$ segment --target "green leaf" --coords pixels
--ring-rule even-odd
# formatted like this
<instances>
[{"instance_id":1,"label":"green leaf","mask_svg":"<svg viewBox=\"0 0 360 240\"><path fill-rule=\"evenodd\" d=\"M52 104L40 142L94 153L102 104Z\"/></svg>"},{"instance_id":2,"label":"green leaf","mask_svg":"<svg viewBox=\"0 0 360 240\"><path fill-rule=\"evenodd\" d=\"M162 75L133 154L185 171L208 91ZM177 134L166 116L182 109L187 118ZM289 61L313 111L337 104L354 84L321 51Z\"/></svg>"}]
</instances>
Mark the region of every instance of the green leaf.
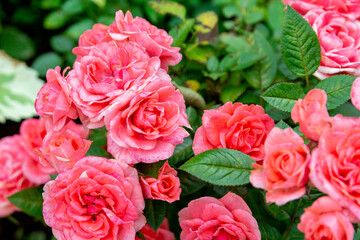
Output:
<instances>
[{"instance_id":1,"label":"green leaf","mask_svg":"<svg viewBox=\"0 0 360 240\"><path fill-rule=\"evenodd\" d=\"M243 14L241 10L238 6L234 5L226 5L222 10L223 13L226 18L228 18L237 17L241 19L243 15Z\"/></svg>"},{"instance_id":2,"label":"green leaf","mask_svg":"<svg viewBox=\"0 0 360 240\"><path fill-rule=\"evenodd\" d=\"M222 42L227 45L226 51L230 53L233 52L237 51L242 52L247 52L251 47L244 37L229 35L231 34L222 34L220 37L221 42Z\"/></svg>"},{"instance_id":3,"label":"green leaf","mask_svg":"<svg viewBox=\"0 0 360 240\"><path fill-rule=\"evenodd\" d=\"M94 21L90 19L85 19L83 20L82 20L73 24L69 27L67 29L65 32L66 35L73 39L75 39L77 40L86 30L91 29L94 24Z\"/></svg>"},{"instance_id":4,"label":"green leaf","mask_svg":"<svg viewBox=\"0 0 360 240\"><path fill-rule=\"evenodd\" d=\"M0 122L3 123L8 119L19 122L23 119L32 117L36 115L34 104L35 99L38 92L43 85L43 81L39 79L36 71L26 66L25 64L13 61L8 57L0 55Z\"/></svg>"},{"instance_id":5,"label":"green leaf","mask_svg":"<svg viewBox=\"0 0 360 240\"><path fill-rule=\"evenodd\" d=\"M59 10L52 12L47 15L44 20L43 25L45 29L49 29L51 30L60 28L65 25L67 21L67 17L65 13L62 11Z\"/></svg>"},{"instance_id":6,"label":"green leaf","mask_svg":"<svg viewBox=\"0 0 360 240\"><path fill-rule=\"evenodd\" d=\"M59 174L50 174L50 176L51 180L55 180L58 175Z\"/></svg>"},{"instance_id":7,"label":"green leaf","mask_svg":"<svg viewBox=\"0 0 360 240\"><path fill-rule=\"evenodd\" d=\"M299 220L295 222L292 226L286 239L297 240L304 240L305 238L304 234L298 230L297 225L299 221Z\"/></svg>"},{"instance_id":8,"label":"green leaf","mask_svg":"<svg viewBox=\"0 0 360 240\"><path fill-rule=\"evenodd\" d=\"M168 1L152 1L148 3L154 10L161 14L170 14L176 16L177 16L183 20L185 20L186 14L186 9L183 5L176 2Z\"/></svg>"},{"instance_id":9,"label":"green leaf","mask_svg":"<svg viewBox=\"0 0 360 240\"><path fill-rule=\"evenodd\" d=\"M180 26L178 31L177 32L175 36L171 36L173 37L173 41L172 46L180 46L186 39L191 30L194 25L195 21L194 19L186 19Z\"/></svg>"},{"instance_id":10,"label":"green leaf","mask_svg":"<svg viewBox=\"0 0 360 240\"><path fill-rule=\"evenodd\" d=\"M91 145L87 153L86 152L86 156L94 156L105 157L109 157L109 153L106 151L107 141L107 130L103 127L104 128L90 130L92 131L88 138L91 142L92 141Z\"/></svg>"},{"instance_id":11,"label":"green leaf","mask_svg":"<svg viewBox=\"0 0 360 240\"><path fill-rule=\"evenodd\" d=\"M281 120L273 127L276 127L282 129L291 128L289 125L282 120Z\"/></svg>"},{"instance_id":12,"label":"green leaf","mask_svg":"<svg viewBox=\"0 0 360 240\"><path fill-rule=\"evenodd\" d=\"M244 75L249 84L255 88L260 89L265 89L271 85L273 81L276 74L277 68L277 63L275 54L273 49L268 41L267 41L260 33L256 32L249 38L249 42L253 45L254 49L257 53L261 55L262 59L251 68L244 70Z\"/></svg>"},{"instance_id":13,"label":"green leaf","mask_svg":"<svg viewBox=\"0 0 360 240\"><path fill-rule=\"evenodd\" d=\"M107 0L91 0L92 2L100 8L103 9L106 5Z\"/></svg>"},{"instance_id":14,"label":"green leaf","mask_svg":"<svg viewBox=\"0 0 360 240\"><path fill-rule=\"evenodd\" d=\"M31 67L36 70L37 70L39 74L41 77L45 77L48 69L53 69L57 66L60 66L62 63L62 58L56 53L53 52L50 52L42 54L35 59Z\"/></svg>"},{"instance_id":15,"label":"green leaf","mask_svg":"<svg viewBox=\"0 0 360 240\"><path fill-rule=\"evenodd\" d=\"M189 44L185 50L185 55L186 55L188 59L196 61L201 63L206 64L208 60L210 57L215 55L214 51L212 48L208 47L199 46L195 44Z\"/></svg>"},{"instance_id":16,"label":"green leaf","mask_svg":"<svg viewBox=\"0 0 360 240\"><path fill-rule=\"evenodd\" d=\"M260 11L251 11L253 12L249 12L246 16L245 19L245 23L249 25L255 24L256 23L260 21L264 18L264 13Z\"/></svg>"},{"instance_id":17,"label":"green leaf","mask_svg":"<svg viewBox=\"0 0 360 240\"><path fill-rule=\"evenodd\" d=\"M41 0L40 7L44 9L52 9L57 8L61 6L61 0Z\"/></svg>"},{"instance_id":18,"label":"green leaf","mask_svg":"<svg viewBox=\"0 0 360 240\"><path fill-rule=\"evenodd\" d=\"M4 28L1 33L0 36L0 48L6 52L8 54L13 57L17 59L23 60L27 60L31 58L35 53L35 50L33 42L26 34L20 31L15 28Z\"/></svg>"},{"instance_id":19,"label":"green leaf","mask_svg":"<svg viewBox=\"0 0 360 240\"><path fill-rule=\"evenodd\" d=\"M250 173L253 168L251 164L254 160L247 155L239 151L228 149L215 149L203 152L195 156L182 165L179 169L183 170L197 177L202 180L210 183L215 185L226 186L232 186L243 185L249 183L249 179Z\"/></svg>"},{"instance_id":20,"label":"green leaf","mask_svg":"<svg viewBox=\"0 0 360 240\"><path fill-rule=\"evenodd\" d=\"M220 99L223 103L232 102L234 101L241 95L245 92L247 86L244 83L243 85L237 86L231 86L233 85L226 86L222 89L220 97Z\"/></svg>"},{"instance_id":21,"label":"green leaf","mask_svg":"<svg viewBox=\"0 0 360 240\"><path fill-rule=\"evenodd\" d=\"M206 182L202 181L196 177L184 171L178 171L178 178L180 179L181 187L180 185L181 191L181 197L189 195L199 190L205 186L206 184Z\"/></svg>"},{"instance_id":22,"label":"green leaf","mask_svg":"<svg viewBox=\"0 0 360 240\"><path fill-rule=\"evenodd\" d=\"M282 30L281 39L281 49L284 60L289 69L294 73L299 76L308 76L314 73L318 68L320 64L321 56L321 51L319 41L316 34L313 30L309 23L299 14L292 8L288 6L284 21L284 25Z\"/></svg>"},{"instance_id":23,"label":"green leaf","mask_svg":"<svg viewBox=\"0 0 360 240\"><path fill-rule=\"evenodd\" d=\"M173 83L179 90L184 97L185 101L187 105L191 105L198 108L203 109L204 109L206 104L204 98L200 94L193 90L182 86L179 86L174 83Z\"/></svg>"},{"instance_id":24,"label":"green leaf","mask_svg":"<svg viewBox=\"0 0 360 240\"><path fill-rule=\"evenodd\" d=\"M50 43L51 47L56 51L62 53L70 52L73 48L74 47L74 43L73 40L66 36L62 35L56 35L52 37L51 36Z\"/></svg>"},{"instance_id":25,"label":"green leaf","mask_svg":"<svg viewBox=\"0 0 360 240\"><path fill-rule=\"evenodd\" d=\"M285 5L283 4L281 0L271 0L268 6L268 11L267 22L270 28L274 31L281 29L282 26L285 13L284 8L285 10Z\"/></svg>"},{"instance_id":26,"label":"green leaf","mask_svg":"<svg viewBox=\"0 0 360 240\"><path fill-rule=\"evenodd\" d=\"M19 208L24 212L32 216L37 217L42 217L42 204L43 206L42 191L43 193L42 187L31 187L33 188L28 188L14 194L8 197L7 196L8 200Z\"/></svg>"},{"instance_id":27,"label":"green leaf","mask_svg":"<svg viewBox=\"0 0 360 240\"><path fill-rule=\"evenodd\" d=\"M196 18L196 22L198 22L199 23L195 25L195 28L196 32L203 33L208 33L212 31L216 27L218 22L218 18L217 14L213 11L209 11L199 14Z\"/></svg>"},{"instance_id":28,"label":"green leaf","mask_svg":"<svg viewBox=\"0 0 360 240\"><path fill-rule=\"evenodd\" d=\"M316 88L324 90L327 94L327 103L326 105L328 110L334 109L344 103L350 99L350 94L353 82L354 82L355 78L356 77L345 75L336 75L325 79L319 82L315 87Z\"/></svg>"},{"instance_id":29,"label":"green leaf","mask_svg":"<svg viewBox=\"0 0 360 240\"><path fill-rule=\"evenodd\" d=\"M192 145L193 143L192 139L189 137L185 138L184 137L184 142L176 146L172 156L168 159L169 163L169 165L173 167L177 164L187 159L193 155Z\"/></svg>"},{"instance_id":30,"label":"green leaf","mask_svg":"<svg viewBox=\"0 0 360 240\"><path fill-rule=\"evenodd\" d=\"M283 111L290 112L298 99L301 99L305 97L305 94L303 90L299 85L292 83L279 83L266 90L262 95L262 98L268 102L269 104L278 109Z\"/></svg>"},{"instance_id":31,"label":"green leaf","mask_svg":"<svg viewBox=\"0 0 360 240\"><path fill-rule=\"evenodd\" d=\"M219 61L217 57L216 56L212 56L212 58L211 56L207 62L207 70L210 72L214 72L218 71L219 67Z\"/></svg>"},{"instance_id":32,"label":"green leaf","mask_svg":"<svg viewBox=\"0 0 360 240\"><path fill-rule=\"evenodd\" d=\"M227 55L220 61L219 70L222 71L227 71L231 69L238 61L239 58L241 54L240 52L235 52Z\"/></svg>"},{"instance_id":33,"label":"green leaf","mask_svg":"<svg viewBox=\"0 0 360 240\"><path fill-rule=\"evenodd\" d=\"M84 10L84 5L82 0L66 0L63 4L61 8L64 13L70 15L74 15L82 13L85 9Z\"/></svg>"},{"instance_id":34,"label":"green leaf","mask_svg":"<svg viewBox=\"0 0 360 240\"><path fill-rule=\"evenodd\" d=\"M291 216L286 211L281 208L283 207L278 206L275 204L271 204L267 206L266 207L266 208L271 215L276 219L280 221L286 221L291 220Z\"/></svg>"},{"instance_id":35,"label":"green leaf","mask_svg":"<svg viewBox=\"0 0 360 240\"><path fill-rule=\"evenodd\" d=\"M165 160L163 161L159 161L154 163L148 164L150 163L138 163L136 166L136 167L141 173L147 177L158 178L159 171L162 166L165 162Z\"/></svg>"},{"instance_id":36,"label":"green leaf","mask_svg":"<svg viewBox=\"0 0 360 240\"><path fill-rule=\"evenodd\" d=\"M145 202L144 216L146 217L147 223L152 228L153 228L155 232L160 226L164 219L166 210L166 206L164 201L154 200L150 200L146 199Z\"/></svg>"},{"instance_id":37,"label":"green leaf","mask_svg":"<svg viewBox=\"0 0 360 240\"><path fill-rule=\"evenodd\" d=\"M195 108L191 106L190 106L186 108L186 112L187 118L191 126L196 122L197 118L198 117L197 112Z\"/></svg>"},{"instance_id":38,"label":"green leaf","mask_svg":"<svg viewBox=\"0 0 360 240\"><path fill-rule=\"evenodd\" d=\"M345 117L360 117L360 111L351 104L353 103L347 102L346 103L334 109L329 111L329 115L331 116L335 116L336 114L340 114L344 116Z\"/></svg>"},{"instance_id":39,"label":"green leaf","mask_svg":"<svg viewBox=\"0 0 360 240\"><path fill-rule=\"evenodd\" d=\"M244 198L246 196L247 192L247 187L245 186L234 186L236 187L230 186L215 186L217 185L213 186L213 190L217 193L222 196L226 195L229 191L238 195Z\"/></svg>"},{"instance_id":40,"label":"green leaf","mask_svg":"<svg viewBox=\"0 0 360 240\"><path fill-rule=\"evenodd\" d=\"M233 71L242 70L249 67L253 65L261 59L262 57L260 54L249 52L245 53L242 53L238 59L237 63L231 70Z\"/></svg>"},{"instance_id":41,"label":"green leaf","mask_svg":"<svg viewBox=\"0 0 360 240\"><path fill-rule=\"evenodd\" d=\"M259 223L259 229L261 233L261 239L264 240L277 240L281 239L281 235L278 230L274 227L270 225L263 223Z\"/></svg>"}]
</instances>

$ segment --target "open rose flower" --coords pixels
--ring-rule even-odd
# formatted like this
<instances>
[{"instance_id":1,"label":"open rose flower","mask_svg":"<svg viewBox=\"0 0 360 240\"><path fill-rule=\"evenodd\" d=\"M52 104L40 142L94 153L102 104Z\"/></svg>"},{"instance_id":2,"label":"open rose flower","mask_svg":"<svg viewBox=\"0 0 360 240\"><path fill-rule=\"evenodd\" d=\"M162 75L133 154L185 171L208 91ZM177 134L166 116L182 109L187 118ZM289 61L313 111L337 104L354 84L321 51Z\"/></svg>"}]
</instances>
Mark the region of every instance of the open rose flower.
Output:
<instances>
[{"instance_id":1,"label":"open rose flower","mask_svg":"<svg viewBox=\"0 0 360 240\"><path fill-rule=\"evenodd\" d=\"M258 105L247 105L240 103L234 103L228 102L217 109L205 110L202 119L203 126L202 126L197 130L194 138L193 149L194 153L198 154L207 150L219 148L227 148L237 150L247 154L257 161L263 160L264 156L264 144L268 134L275 124L273 120L267 115L262 107Z\"/></svg>"},{"instance_id":2,"label":"open rose flower","mask_svg":"<svg viewBox=\"0 0 360 240\"><path fill-rule=\"evenodd\" d=\"M305 134L305 136L314 141L318 141L321 135L326 129L330 127L330 118L328 112L326 108L327 96L324 90L318 89L313 89L307 93L304 99L299 99L294 106L291 112L291 117L294 122L297 123L299 122L300 127L300 131Z\"/></svg>"},{"instance_id":3,"label":"open rose flower","mask_svg":"<svg viewBox=\"0 0 360 240\"><path fill-rule=\"evenodd\" d=\"M344 15L335 11L326 11L319 9L316 10L313 10L307 13L304 17L310 24L318 36L321 48L321 62L319 68L314 74L317 78L322 79L326 78L335 74L347 74L355 76L360 76L360 21L353 21L349 19Z\"/></svg>"},{"instance_id":4,"label":"open rose flower","mask_svg":"<svg viewBox=\"0 0 360 240\"><path fill-rule=\"evenodd\" d=\"M84 157L91 145L91 141L85 139L88 137L88 131L85 130L82 125L79 125L71 121L61 130L59 131L54 131L48 132L45 136L43 140L42 147L39 149L41 153L40 160L41 164L46 166L50 165L59 173L69 169L79 160Z\"/></svg>"},{"instance_id":5,"label":"open rose flower","mask_svg":"<svg viewBox=\"0 0 360 240\"><path fill-rule=\"evenodd\" d=\"M354 236L354 230L353 226L346 216L342 212L342 208L338 202L329 197L321 197L314 202L311 207L306 208L304 214L300 217L301 221L298 225L298 229L305 234L305 239L313 240L322 239L347 240L352 240Z\"/></svg>"},{"instance_id":6,"label":"open rose flower","mask_svg":"<svg viewBox=\"0 0 360 240\"><path fill-rule=\"evenodd\" d=\"M239 196L230 192L220 199L218 199L211 197L204 197L197 199L191 201L186 208L182 209L179 213L179 220L182 231L180 237L181 240L210 239L218 240L227 239L261 240L261 236L257 222L253 216L250 209L244 200Z\"/></svg>"},{"instance_id":7,"label":"open rose flower","mask_svg":"<svg viewBox=\"0 0 360 240\"><path fill-rule=\"evenodd\" d=\"M79 111L81 121L89 128L100 128L104 125L103 119L110 101L119 96L126 90L130 91L140 91L156 74L162 74L163 79L171 80L164 71L159 71L161 61L157 58L150 58L146 52L137 44L126 41L125 42L113 42L99 44L91 50L89 54L83 57L78 61L74 63L74 69L69 74L69 81L72 87L73 100Z\"/></svg>"},{"instance_id":8,"label":"open rose flower","mask_svg":"<svg viewBox=\"0 0 360 240\"><path fill-rule=\"evenodd\" d=\"M275 127L269 134L265 143L265 158L263 162L263 166L255 164L255 170L253 170L250 177L250 181L253 186L267 190L266 199L269 202L273 202L278 205L282 205L288 202L299 198L306 193L305 185L308 180L310 156L309 148L305 145L303 139L290 128L284 130Z\"/></svg>"},{"instance_id":9,"label":"open rose flower","mask_svg":"<svg viewBox=\"0 0 360 240\"><path fill-rule=\"evenodd\" d=\"M115 40L120 40L129 39L129 40L137 43L145 48L150 57L159 57L161 61L161 66L164 70L168 70L167 69L166 63L172 66L177 64L182 60L182 56L179 52L180 48L176 47L171 47L172 41L173 43L173 38L167 34L167 32L152 25L146 20L142 18L138 17L133 18L130 12L127 12L125 16L121 10L116 13L115 22L110 25L109 29L109 33L111 37Z\"/></svg>"},{"instance_id":10,"label":"open rose flower","mask_svg":"<svg viewBox=\"0 0 360 240\"><path fill-rule=\"evenodd\" d=\"M23 164L23 170L26 177L31 181L36 184L40 185L45 183L50 180L50 174L55 174L56 172L54 168L48 165L46 166L42 165L39 158L41 154L40 148L42 145L43 140L47 132L46 128L45 119L42 118L38 119L27 119L23 121L20 127L20 134L22 138L22 144L25 150L30 154L31 158L26 158Z\"/></svg>"},{"instance_id":11,"label":"open rose flower","mask_svg":"<svg viewBox=\"0 0 360 240\"><path fill-rule=\"evenodd\" d=\"M167 160L160 169L158 175L158 179L150 177L145 178L141 177L141 184L145 198L150 199L162 200L171 203L175 201L180 199L181 190L180 187L180 181L177 175L177 171L170 166Z\"/></svg>"},{"instance_id":12,"label":"open rose flower","mask_svg":"<svg viewBox=\"0 0 360 240\"><path fill-rule=\"evenodd\" d=\"M17 192L34 185L26 177L23 172L23 165L25 161L31 157L25 149L21 145L21 137L18 135L13 135L15 136L6 137L0 140L0 182L0 218L5 217L9 215L18 210L18 208L9 201L7 197Z\"/></svg>"},{"instance_id":13,"label":"open rose flower","mask_svg":"<svg viewBox=\"0 0 360 240\"><path fill-rule=\"evenodd\" d=\"M146 240L175 240L175 237L173 233L169 230L169 226L168 221L165 217L163 221L163 222L157 230L156 233L147 223L141 230L141 232ZM137 237L136 236L135 240L142 240L141 238Z\"/></svg>"},{"instance_id":14,"label":"open rose flower","mask_svg":"<svg viewBox=\"0 0 360 240\"><path fill-rule=\"evenodd\" d=\"M304 15L311 10L318 9L322 9L326 11L330 11L334 10L341 13L345 15L351 19L354 20L360 17L360 2L357 0L283 0L283 4L289 5L302 15Z\"/></svg>"},{"instance_id":15,"label":"open rose flower","mask_svg":"<svg viewBox=\"0 0 360 240\"><path fill-rule=\"evenodd\" d=\"M145 224L146 220L142 213L145 204L138 179L137 171L133 168L122 162L99 157L85 157L76 163L72 169L59 174L55 180L47 183L44 187L43 199L44 197L43 211L44 219L47 225L51 226L54 235L58 240L89 239L135 239L135 235Z\"/></svg>"},{"instance_id":16,"label":"open rose flower","mask_svg":"<svg viewBox=\"0 0 360 240\"><path fill-rule=\"evenodd\" d=\"M37 95L35 103L35 108L38 115L48 120L48 128L57 131L64 127L67 122L71 119L77 119L78 117L77 109L72 102L71 93L71 88L65 76L61 75L61 71L60 67L56 67L55 70L51 69L48 70L46 76L47 82L40 90ZM64 72L67 70L65 68Z\"/></svg>"},{"instance_id":17,"label":"open rose flower","mask_svg":"<svg viewBox=\"0 0 360 240\"><path fill-rule=\"evenodd\" d=\"M114 100L109 108L105 117L105 124L108 131L108 151L116 158L124 161L129 164L133 164L141 162L151 163L166 159L172 155L176 145L182 143L184 138L188 136L187 131L182 126L190 127L185 111L185 103L182 94L168 81L157 79L145 87L141 93L128 93Z\"/></svg>"},{"instance_id":18,"label":"open rose flower","mask_svg":"<svg viewBox=\"0 0 360 240\"><path fill-rule=\"evenodd\" d=\"M310 167L310 180L318 189L327 194L340 204L345 210L345 214L354 222L360 222L360 180L359 176L360 172L359 164L360 146L360 122L359 118L347 118L340 116L333 117L332 127L325 131L320 138L318 147L312 151Z\"/></svg>"}]
</instances>

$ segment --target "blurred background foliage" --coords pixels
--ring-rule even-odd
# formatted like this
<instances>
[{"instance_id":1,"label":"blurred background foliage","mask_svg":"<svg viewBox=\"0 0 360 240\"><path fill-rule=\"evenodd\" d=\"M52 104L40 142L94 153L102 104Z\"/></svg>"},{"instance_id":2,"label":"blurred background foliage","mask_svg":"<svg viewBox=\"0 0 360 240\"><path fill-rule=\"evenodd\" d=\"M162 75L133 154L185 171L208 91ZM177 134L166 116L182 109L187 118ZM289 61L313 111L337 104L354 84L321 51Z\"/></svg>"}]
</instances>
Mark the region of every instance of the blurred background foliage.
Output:
<instances>
[{"instance_id":1,"label":"blurred background foliage","mask_svg":"<svg viewBox=\"0 0 360 240\"><path fill-rule=\"evenodd\" d=\"M292 82L304 86L304 81L289 71L281 57L280 36L285 7L280 0L181 0L177 1L117 0L6 0L0 2L0 49L13 58L22 61L35 70L44 81L47 69L59 66L63 69L73 64L75 57L72 53L72 48L76 46L79 36L96 23L111 24L114 20L116 10L131 11L132 15L145 18L154 25L167 31L174 39L173 46L181 47L183 59L179 64L169 69L173 82L184 95L187 105L187 114L194 133L201 123L201 116L204 109L212 108L229 101L235 101L262 105L270 116L276 121L289 119L290 113L278 110L268 104L260 97L266 89L279 82ZM0 219L0 239L36 239L40 240L51 239L51 233L41 220L34 219L22 213L16 213L8 219ZM266 206L260 191L252 190L247 194L249 204L259 222L276 223L279 209L270 209ZM13 120L1 125L1 138L18 132L18 119L7 118ZM285 225L276 226L263 225L269 228L261 230L270 232L267 239L279 239L279 232ZM177 222L177 212L187 201L171 204L173 214L167 217L172 221ZM350 103L347 108L346 115L359 114ZM216 195L216 188L212 193L198 192L199 196L205 194ZM287 214L292 217L293 210L291 205ZM264 205L261 211L256 209L259 204ZM317 79L310 79L313 85L317 84ZM0 71L0 91L3 79ZM281 221L289 221L289 216ZM334 109L332 114L336 114L338 110ZM253 197L258 201L249 200ZM178 234L180 229L174 230ZM3 95L8 91L2 91ZM296 227L293 232L297 233Z\"/></svg>"}]
</instances>

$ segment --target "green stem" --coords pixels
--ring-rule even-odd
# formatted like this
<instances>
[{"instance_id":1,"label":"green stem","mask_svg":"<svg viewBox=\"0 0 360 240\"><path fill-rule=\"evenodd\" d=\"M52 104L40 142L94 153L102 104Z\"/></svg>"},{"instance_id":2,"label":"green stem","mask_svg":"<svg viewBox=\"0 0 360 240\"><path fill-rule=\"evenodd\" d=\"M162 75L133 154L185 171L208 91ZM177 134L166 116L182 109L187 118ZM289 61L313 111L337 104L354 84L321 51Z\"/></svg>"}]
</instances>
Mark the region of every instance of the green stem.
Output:
<instances>
[{"instance_id":1,"label":"green stem","mask_svg":"<svg viewBox=\"0 0 360 240\"><path fill-rule=\"evenodd\" d=\"M291 222L287 229L286 228L286 232L284 236L283 240L286 240L287 239L290 232L293 224L295 223L297 212L298 211L302 201L302 199L300 199L292 216Z\"/></svg>"}]
</instances>

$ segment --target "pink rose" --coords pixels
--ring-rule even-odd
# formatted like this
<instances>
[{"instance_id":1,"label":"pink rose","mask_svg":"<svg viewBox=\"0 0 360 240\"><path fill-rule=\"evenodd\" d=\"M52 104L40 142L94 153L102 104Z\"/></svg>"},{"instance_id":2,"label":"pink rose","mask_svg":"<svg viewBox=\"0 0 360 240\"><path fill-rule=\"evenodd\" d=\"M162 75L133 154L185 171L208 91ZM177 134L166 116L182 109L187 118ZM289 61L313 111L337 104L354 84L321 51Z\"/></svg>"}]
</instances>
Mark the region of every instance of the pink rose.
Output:
<instances>
[{"instance_id":1,"label":"pink rose","mask_svg":"<svg viewBox=\"0 0 360 240\"><path fill-rule=\"evenodd\" d=\"M135 235L145 224L146 220L142 213L145 204L142 195L137 173L135 169L122 162L99 157L85 157L76 163L72 169L59 174L55 180L47 183L44 187L43 199L44 197L43 211L44 219L47 225L51 226L54 235L58 240L107 239L135 239Z\"/></svg>"},{"instance_id":2,"label":"pink rose","mask_svg":"<svg viewBox=\"0 0 360 240\"><path fill-rule=\"evenodd\" d=\"M108 131L108 151L116 158L124 161L129 164L134 164L140 162L151 163L169 158L172 154L176 145L182 143L184 138L188 136L187 131L182 126L190 127L185 111L185 103L182 94L168 81L164 81L160 79L156 79L144 88L142 92L138 93L133 93L129 92L112 101L105 117L105 124Z\"/></svg>"},{"instance_id":3,"label":"pink rose","mask_svg":"<svg viewBox=\"0 0 360 240\"><path fill-rule=\"evenodd\" d=\"M11 214L19 209L6 198L17 192L34 185L26 177L23 172L23 165L25 161L32 157L25 150L21 145L21 137L17 135L6 137L0 140L0 182L0 218L5 217Z\"/></svg>"},{"instance_id":4,"label":"pink rose","mask_svg":"<svg viewBox=\"0 0 360 240\"><path fill-rule=\"evenodd\" d=\"M247 105L240 103L234 103L228 102L217 109L205 110L202 119L203 126L198 129L195 134L193 146L193 150L196 155L207 150L219 148L227 148L237 150L247 154L255 160L260 162L264 157L264 144L268 134L275 124L273 120L267 115L262 107L258 105Z\"/></svg>"},{"instance_id":5,"label":"pink rose","mask_svg":"<svg viewBox=\"0 0 360 240\"><path fill-rule=\"evenodd\" d=\"M160 169L158 175L158 179L150 177L145 178L141 177L141 184L145 198L150 199L162 200L171 203L175 201L180 199L181 190L180 187L180 181L177 175L177 171L168 164L167 160Z\"/></svg>"},{"instance_id":6,"label":"pink rose","mask_svg":"<svg viewBox=\"0 0 360 240\"><path fill-rule=\"evenodd\" d=\"M147 224L141 229L141 232L145 238L145 240L175 240L175 237L173 233L169 230L169 226L168 221L165 217L164 220L156 232ZM135 240L141 240L141 238L137 237L136 236Z\"/></svg>"},{"instance_id":7,"label":"pink rose","mask_svg":"<svg viewBox=\"0 0 360 240\"><path fill-rule=\"evenodd\" d=\"M294 122L297 123L299 122L300 127L300 131L305 134L305 136L314 141L318 141L321 134L331 125L329 124L330 118L328 112L326 108L327 96L324 90L318 89L313 89L307 93L304 99L299 99L294 106L291 112L291 117Z\"/></svg>"},{"instance_id":8,"label":"pink rose","mask_svg":"<svg viewBox=\"0 0 360 240\"><path fill-rule=\"evenodd\" d=\"M244 200L239 196L230 192L219 200L212 197L204 197L197 199L191 201L186 208L182 209L179 213L179 220L182 231L180 237L181 240L209 239L217 240L228 239L260 240L261 236L256 219L252 215L251 211Z\"/></svg>"},{"instance_id":9,"label":"pink rose","mask_svg":"<svg viewBox=\"0 0 360 240\"><path fill-rule=\"evenodd\" d=\"M91 141L85 139L88 137L88 131L85 130L82 125L79 125L72 121L70 121L65 127L59 131L55 131L49 132L45 135L41 148L39 149L41 153L40 160L41 164L46 166L50 165L59 173L69 169L79 160L84 157L91 145Z\"/></svg>"},{"instance_id":10,"label":"pink rose","mask_svg":"<svg viewBox=\"0 0 360 240\"><path fill-rule=\"evenodd\" d=\"M307 13L304 17L310 24L318 36L321 48L321 62L319 68L313 75L322 80L330 76L341 73L356 76L360 76L360 22L351 20L344 15L335 11L325 11L320 9L316 9Z\"/></svg>"},{"instance_id":11,"label":"pink rose","mask_svg":"<svg viewBox=\"0 0 360 240\"><path fill-rule=\"evenodd\" d=\"M312 155L310 165L310 180L318 189L327 194L345 208L345 214L354 222L360 222L360 207L359 188L360 184L359 179L359 164L360 142L360 122L359 118L346 118L341 116L337 116L332 119L332 128L327 129L321 136L319 142L318 147L312 151Z\"/></svg>"},{"instance_id":12,"label":"pink rose","mask_svg":"<svg viewBox=\"0 0 360 240\"><path fill-rule=\"evenodd\" d=\"M97 44L89 53L78 61L74 63L74 70L69 73L69 80L72 87L73 101L79 110L80 118L84 124L89 128L99 128L104 126L103 118L107 113L108 105L112 99L121 95L125 90L132 91L141 91L144 86L156 75L164 76L164 79L170 81L170 77L162 70L160 72L160 60L157 58L150 58L146 52L139 45L125 41L123 42L116 42L112 41L107 43Z\"/></svg>"},{"instance_id":13,"label":"pink rose","mask_svg":"<svg viewBox=\"0 0 360 240\"><path fill-rule=\"evenodd\" d=\"M115 22L110 25L109 29L109 33L111 37L115 40L121 41L125 39L129 39L129 40L137 43L145 48L150 57L159 57L161 61L161 67L166 70L167 70L166 64L173 66L177 64L182 60L182 56L179 52L180 48L176 47L170 47L173 41L172 37L167 34L167 32L152 25L149 22L142 18L138 17L133 18L130 12L128 11L125 16L121 10L116 13Z\"/></svg>"},{"instance_id":14,"label":"pink rose","mask_svg":"<svg viewBox=\"0 0 360 240\"><path fill-rule=\"evenodd\" d=\"M90 50L94 48L98 44L106 42L110 42L112 39L109 34L108 31L108 26L101 24L96 24L91 27L93 28L86 31L80 36L79 41L79 45L73 49L73 54L77 55L77 61L79 61L81 57L82 57L89 54Z\"/></svg>"},{"instance_id":15,"label":"pink rose","mask_svg":"<svg viewBox=\"0 0 360 240\"><path fill-rule=\"evenodd\" d=\"M38 115L48 120L49 124L48 128L57 131L61 129L70 119L77 119L78 117L77 109L72 102L71 93L71 88L64 75L67 69L63 70L63 75L61 75L61 71L60 67L56 67L55 70L49 69L46 74L47 82L40 90L37 95L35 103L35 108Z\"/></svg>"},{"instance_id":16,"label":"pink rose","mask_svg":"<svg viewBox=\"0 0 360 240\"><path fill-rule=\"evenodd\" d=\"M45 119L41 118L39 119L27 119L23 121L20 127L20 134L22 138L22 144L25 149L31 156L31 158L27 158L23 165L23 171L26 177L32 182L38 185L44 184L51 179L49 174L55 174L56 172L54 168L50 166L45 166L40 163L39 155L41 155L40 148L42 145L43 140L47 132L45 124Z\"/></svg>"},{"instance_id":17,"label":"pink rose","mask_svg":"<svg viewBox=\"0 0 360 240\"><path fill-rule=\"evenodd\" d=\"M255 164L255 170L253 170L250 177L250 181L254 187L265 189L267 191L266 196L266 201L275 203L278 205L282 205L288 202L299 198L306 193L305 185L308 180L310 156L309 148L305 145L303 139L290 128L284 130L275 127L271 131L268 136L265 143L265 158L262 166Z\"/></svg>"},{"instance_id":18,"label":"pink rose","mask_svg":"<svg viewBox=\"0 0 360 240\"><path fill-rule=\"evenodd\" d=\"M338 202L329 197L321 197L314 202L312 206L305 209L305 213L301 216L301 220L298 225L298 229L305 234L305 239L312 240L323 239L346 240L352 240L354 236L354 229L352 224L342 212L342 209Z\"/></svg>"},{"instance_id":19,"label":"pink rose","mask_svg":"<svg viewBox=\"0 0 360 240\"><path fill-rule=\"evenodd\" d=\"M323 9L326 11L330 11L334 10L339 12L345 15L351 19L354 20L360 17L360 2L357 0L283 0L283 4L289 5L302 15L304 15L311 10L318 9Z\"/></svg>"},{"instance_id":20,"label":"pink rose","mask_svg":"<svg viewBox=\"0 0 360 240\"><path fill-rule=\"evenodd\" d=\"M351 91L351 101L354 106L359 110L360 110L360 78L357 78L353 83Z\"/></svg>"}]
</instances>

